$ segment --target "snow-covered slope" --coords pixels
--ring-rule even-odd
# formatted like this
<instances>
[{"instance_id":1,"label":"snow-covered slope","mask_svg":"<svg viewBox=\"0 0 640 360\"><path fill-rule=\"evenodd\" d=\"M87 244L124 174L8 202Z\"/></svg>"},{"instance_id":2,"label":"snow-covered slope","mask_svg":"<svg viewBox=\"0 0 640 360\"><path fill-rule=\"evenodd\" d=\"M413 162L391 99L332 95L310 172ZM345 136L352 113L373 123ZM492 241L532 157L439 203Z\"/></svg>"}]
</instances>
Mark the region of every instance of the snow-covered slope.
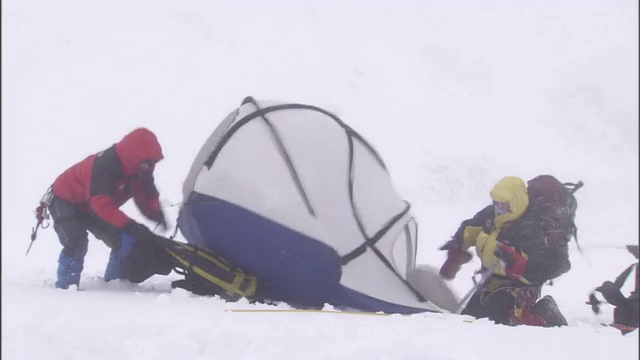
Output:
<instances>
[{"instance_id":1,"label":"snow-covered slope","mask_svg":"<svg viewBox=\"0 0 640 360\"><path fill-rule=\"evenodd\" d=\"M495 359L638 358L638 332L625 336L598 323L611 321L611 307L604 307L604 314L595 317L584 302L592 288L617 275L635 260L620 246L638 241L638 3L630 0L565 2L549 1L309 1L112 1L108 2L13 0L2 2L2 356L8 359L176 359L297 359L301 358L436 359L490 358ZM487 204L491 185L505 175L529 177L548 172L566 181L584 180L586 186L577 193L579 237L584 253L572 249L573 270L544 291L555 296L571 326L563 329L510 328L451 315L379 316L285 313L250 314L225 312L229 309L255 307L245 303L227 304L218 299L202 298L168 288L170 278L155 277L138 287L100 282L109 251L100 241L91 241L80 293L52 289L59 246L53 229L41 231L29 256L25 257L36 203L60 171L90 153L106 148L136 126L147 126L156 132L164 147L165 159L158 167L157 182L170 219L176 220L181 187L194 155L218 122L248 94L258 98L308 103L333 111L366 137L382 153L399 190L413 205L420 224L419 263L439 266L445 255L435 249L454 232L459 222ZM451 285L461 295L469 289L476 261L464 268ZM124 209L142 220L130 204Z\"/></svg>"}]
</instances>

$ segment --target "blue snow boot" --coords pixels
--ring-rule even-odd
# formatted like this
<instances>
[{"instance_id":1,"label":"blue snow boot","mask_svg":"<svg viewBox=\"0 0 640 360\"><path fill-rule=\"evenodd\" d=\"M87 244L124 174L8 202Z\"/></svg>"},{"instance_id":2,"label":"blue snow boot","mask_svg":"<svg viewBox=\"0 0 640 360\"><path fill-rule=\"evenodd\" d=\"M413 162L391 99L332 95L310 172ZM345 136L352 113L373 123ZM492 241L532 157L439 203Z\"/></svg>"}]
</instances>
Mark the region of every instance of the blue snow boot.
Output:
<instances>
[{"instance_id":1,"label":"blue snow boot","mask_svg":"<svg viewBox=\"0 0 640 360\"><path fill-rule=\"evenodd\" d=\"M120 279L124 278L123 270L122 267L125 260L131 253L136 239L129 234L124 231L121 235L121 243L118 249L112 249L110 254L109 259L107 266L105 270L104 279L107 282L116 279Z\"/></svg>"},{"instance_id":2,"label":"blue snow boot","mask_svg":"<svg viewBox=\"0 0 640 360\"><path fill-rule=\"evenodd\" d=\"M64 289L68 289L72 285L79 286L80 276L83 269L84 258L75 258L67 255L61 252L58 260L57 279L55 286L57 288Z\"/></svg>"}]
</instances>

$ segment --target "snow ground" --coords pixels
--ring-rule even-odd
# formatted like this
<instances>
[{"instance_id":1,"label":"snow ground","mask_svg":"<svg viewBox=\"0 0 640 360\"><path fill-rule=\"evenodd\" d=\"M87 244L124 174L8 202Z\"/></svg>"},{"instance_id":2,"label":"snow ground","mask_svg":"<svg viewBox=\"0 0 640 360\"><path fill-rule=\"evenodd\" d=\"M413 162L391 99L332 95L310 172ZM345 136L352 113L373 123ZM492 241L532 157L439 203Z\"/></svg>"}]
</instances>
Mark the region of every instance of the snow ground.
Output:
<instances>
[{"instance_id":1,"label":"snow ground","mask_svg":"<svg viewBox=\"0 0 640 360\"><path fill-rule=\"evenodd\" d=\"M610 306L596 317L584 303L590 291L604 280L612 279L635 260L620 247L638 241L638 6L636 1L438 1L434 0L316 1L149 1L11 0L2 2L2 359L334 359L624 359L638 359L638 331L622 337L617 330L600 326L612 319ZM445 255L435 249L449 238L459 222L487 204L490 186L506 174L528 178L548 172L566 181L584 180L586 186L577 193L579 238L585 253L572 249L573 270L544 290L555 297L571 326L557 329L500 326L455 315L432 314L382 316L294 313L235 313L227 310L266 307L197 296L168 287L171 278L155 277L138 286L100 281L109 252L101 242L91 241L80 292L52 289L59 246L53 230L41 231L28 257L24 257L37 201L60 171L90 153L102 150L139 125L157 132L167 158L158 167L157 180L170 219L176 218L182 182L198 149L220 120L248 94L257 98L309 103L336 113L372 143L383 156L401 194L412 203L420 225L419 263L439 266ZM470 288L475 262L465 267L451 285L461 295ZM132 205L124 209L140 219Z\"/></svg>"}]
</instances>

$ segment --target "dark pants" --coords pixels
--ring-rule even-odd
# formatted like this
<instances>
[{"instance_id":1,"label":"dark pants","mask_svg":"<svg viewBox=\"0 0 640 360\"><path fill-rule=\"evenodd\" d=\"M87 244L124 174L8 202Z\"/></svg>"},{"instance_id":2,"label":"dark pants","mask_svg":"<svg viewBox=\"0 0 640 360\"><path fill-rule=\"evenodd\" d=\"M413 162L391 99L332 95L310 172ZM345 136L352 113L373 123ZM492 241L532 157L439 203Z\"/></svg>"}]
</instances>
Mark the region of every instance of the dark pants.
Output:
<instances>
[{"instance_id":1,"label":"dark pants","mask_svg":"<svg viewBox=\"0 0 640 360\"><path fill-rule=\"evenodd\" d=\"M528 316L537 300L540 296L541 287L530 287L516 286L512 281L491 277L471 298L468 304L462 312L463 315L469 315L478 318L487 318L499 324L510 325L518 324L523 316Z\"/></svg>"},{"instance_id":2,"label":"dark pants","mask_svg":"<svg viewBox=\"0 0 640 360\"><path fill-rule=\"evenodd\" d=\"M54 228L63 247L62 253L74 258L83 259L88 249L88 232L92 233L97 239L101 240L109 247L114 250L119 250L121 242L120 231L106 222L79 209L75 206L64 200L54 196L49 204L49 210L54 223ZM175 264L173 259L160 244L147 241L136 241L131 252L122 262L122 278L137 283L141 282L156 274L167 275L172 271Z\"/></svg>"},{"instance_id":3,"label":"dark pants","mask_svg":"<svg viewBox=\"0 0 640 360\"><path fill-rule=\"evenodd\" d=\"M72 204L55 196L53 196L49 205L49 211L54 223L54 228L63 247L62 253L74 258L84 258L88 249L88 232L90 232L98 239L103 241L108 247L117 249L120 244L120 231L103 220L84 212Z\"/></svg>"}]
</instances>

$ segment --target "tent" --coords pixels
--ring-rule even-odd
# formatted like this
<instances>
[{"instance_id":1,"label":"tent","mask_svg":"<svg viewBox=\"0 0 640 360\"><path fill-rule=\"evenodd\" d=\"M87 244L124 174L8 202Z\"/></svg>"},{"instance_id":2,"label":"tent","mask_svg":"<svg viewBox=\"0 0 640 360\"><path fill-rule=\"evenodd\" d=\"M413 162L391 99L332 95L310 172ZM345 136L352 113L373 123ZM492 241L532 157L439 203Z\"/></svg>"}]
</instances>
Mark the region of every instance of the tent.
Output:
<instances>
[{"instance_id":1,"label":"tent","mask_svg":"<svg viewBox=\"0 0 640 360\"><path fill-rule=\"evenodd\" d=\"M315 106L302 104L259 101L248 97L221 122L206 141L197 155L183 185L183 203L178 218L178 227L189 243L211 250L236 266L256 276L261 295L268 299L308 307L317 307L325 304L357 310L408 313L440 310L409 283L406 277L416 268L418 225L411 212L410 204L399 196L381 157L365 139L334 114Z\"/></svg>"}]
</instances>

